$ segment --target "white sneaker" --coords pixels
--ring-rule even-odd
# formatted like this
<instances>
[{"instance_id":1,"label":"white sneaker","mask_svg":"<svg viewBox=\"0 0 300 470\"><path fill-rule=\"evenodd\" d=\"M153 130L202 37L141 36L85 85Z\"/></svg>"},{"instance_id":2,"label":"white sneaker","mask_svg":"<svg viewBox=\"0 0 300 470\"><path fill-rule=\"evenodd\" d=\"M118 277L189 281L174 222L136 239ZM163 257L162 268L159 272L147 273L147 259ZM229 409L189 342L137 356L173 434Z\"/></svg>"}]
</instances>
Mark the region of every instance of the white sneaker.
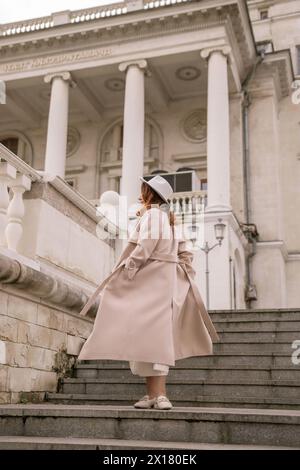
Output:
<instances>
[{"instance_id":1,"label":"white sneaker","mask_svg":"<svg viewBox=\"0 0 300 470\"><path fill-rule=\"evenodd\" d=\"M152 398L154 399L149 399L149 395L146 395L143 397L137 402L134 405L135 408L146 409L151 408L154 406L156 399L156 397Z\"/></svg>"},{"instance_id":2,"label":"white sneaker","mask_svg":"<svg viewBox=\"0 0 300 470\"><path fill-rule=\"evenodd\" d=\"M154 404L154 406L155 409L167 410L172 408L173 406L167 397L163 395L157 396Z\"/></svg>"}]
</instances>

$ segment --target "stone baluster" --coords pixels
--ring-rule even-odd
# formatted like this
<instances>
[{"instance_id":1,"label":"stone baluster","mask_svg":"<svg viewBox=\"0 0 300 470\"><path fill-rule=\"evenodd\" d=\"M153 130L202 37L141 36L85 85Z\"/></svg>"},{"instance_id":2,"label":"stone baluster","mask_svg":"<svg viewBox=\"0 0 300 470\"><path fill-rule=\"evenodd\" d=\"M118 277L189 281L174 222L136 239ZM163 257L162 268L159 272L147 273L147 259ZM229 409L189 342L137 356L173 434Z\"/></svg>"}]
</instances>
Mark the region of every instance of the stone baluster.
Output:
<instances>
[{"instance_id":1,"label":"stone baluster","mask_svg":"<svg viewBox=\"0 0 300 470\"><path fill-rule=\"evenodd\" d=\"M183 195L183 197L182 195L180 199L181 201L180 212L183 213L187 213L187 197Z\"/></svg>"},{"instance_id":2,"label":"stone baluster","mask_svg":"<svg viewBox=\"0 0 300 470\"><path fill-rule=\"evenodd\" d=\"M192 214L193 210L192 202L193 196L191 195L186 198L186 205L185 209L188 214Z\"/></svg>"},{"instance_id":3,"label":"stone baluster","mask_svg":"<svg viewBox=\"0 0 300 470\"><path fill-rule=\"evenodd\" d=\"M182 212L181 204L180 203L180 199L182 198L178 197L176 199L175 208L175 212L179 214Z\"/></svg>"},{"instance_id":4,"label":"stone baluster","mask_svg":"<svg viewBox=\"0 0 300 470\"><path fill-rule=\"evenodd\" d=\"M10 186L13 192L13 196L8 206L7 213L8 218L8 222L6 227L5 232L7 243L8 248L14 251L17 251L17 248L23 233L23 224L24 210L23 193L31 188L31 179L24 175L19 174Z\"/></svg>"},{"instance_id":5,"label":"stone baluster","mask_svg":"<svg viewBox=\"0 0 300 470\"><path fill-rule=\"evenodd\" d=\"M9 203L9 199L8 188L11 182L16 178L16 170L13 166L6 162L0 162L0 246L6 246L6 242L5 231L7 224L7 210Z\"/></svg>"},{"instance_id":6,"label":"stone baluster","mask_svg":"<svg viewBox=\"0 0 300 470\"><path fill-rule=\"evenodd\" d=\"M174 200L175 199L171 198L169 199L170 209L170 210L174 212Z\"/></svg>"}]
</instances>

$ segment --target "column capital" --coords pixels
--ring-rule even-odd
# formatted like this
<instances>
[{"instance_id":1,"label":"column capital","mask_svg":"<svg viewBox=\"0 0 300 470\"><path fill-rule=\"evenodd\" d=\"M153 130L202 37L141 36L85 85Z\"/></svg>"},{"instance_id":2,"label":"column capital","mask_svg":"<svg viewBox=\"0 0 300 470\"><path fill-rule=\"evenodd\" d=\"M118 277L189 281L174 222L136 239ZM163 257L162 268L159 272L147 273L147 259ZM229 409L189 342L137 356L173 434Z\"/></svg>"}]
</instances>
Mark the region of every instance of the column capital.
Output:
<instances>
[{"instance_id":1,"label":"column capital","mask_svg":"<svg viewBox=\"0 0 300 470\"><path fill-rule=\"evenodd\" d=\"M223 45L221 46L217 46L209 47L205 48L200 51L200 54L202 58L208 60L211 54L216 52L220 53L226 57L227 57L230 55L231 51L231 47L228 45Z\"/></svg>"},{"instance_id":2,"label":"column capital","mask_svg":"<svg viewBox=\"0 0 300 470\"><path fill-rule=\"evenodd\" d=\"M147 67L147 61L144 59L136 59L138 60L133 60L120 63L118 69L119 67L119 71L123 72L126 71L129 66L136 66L140 68L141 69L146 69Z\"/></svg>"},{"instance_id":3,"label":"column capital","mask_svg":"<svg viewBox=\"0 0 300 470\"><path fill-rule=\"evenodd\" d=\"M75 87L76 85L74 81L72 79L71 73L67 71L62 71L64 72L55 72L44 76L44 82L47 83L51 83L54 78L60 78L64 81L70 82L69 83L71 87Z\"/></svg>"}]
</instances>

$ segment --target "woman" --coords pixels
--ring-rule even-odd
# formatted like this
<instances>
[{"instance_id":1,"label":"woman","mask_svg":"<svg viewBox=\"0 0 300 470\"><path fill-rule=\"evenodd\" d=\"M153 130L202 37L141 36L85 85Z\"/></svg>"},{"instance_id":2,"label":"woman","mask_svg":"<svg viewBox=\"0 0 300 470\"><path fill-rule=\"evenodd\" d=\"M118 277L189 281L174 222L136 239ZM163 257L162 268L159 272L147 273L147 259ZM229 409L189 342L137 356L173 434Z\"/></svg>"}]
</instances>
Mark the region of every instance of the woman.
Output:
<instances>
[{"instance_id":1,"label":"woman","mask_svg":"<svg viewBox=\"0 0 300 470\"><path fill-rule=\"evenodd\" d=\"M187 249L185 239L178 237L175 224L174 215L170 210L168 200L172 194L172 188L163 177L157 175L147 181L140 177L142 181L140 200L143 204L142 209L136 214L140 217L130 236L128 242L112 272L101 284L82 311L81 316L86 313L97 295L101 292L101 298L92 333L84 344L78 359L103 359L128 360L132 373L146 378L147 394L133 405L137 408L171 409L172 405L166 394L166 377L169 371L169 366L174 366L176 360L188 357L212 354L212 341L219 338L206 310L194 279L195 272L192 266L193 253Z\"/></svg>"}]
</instances>

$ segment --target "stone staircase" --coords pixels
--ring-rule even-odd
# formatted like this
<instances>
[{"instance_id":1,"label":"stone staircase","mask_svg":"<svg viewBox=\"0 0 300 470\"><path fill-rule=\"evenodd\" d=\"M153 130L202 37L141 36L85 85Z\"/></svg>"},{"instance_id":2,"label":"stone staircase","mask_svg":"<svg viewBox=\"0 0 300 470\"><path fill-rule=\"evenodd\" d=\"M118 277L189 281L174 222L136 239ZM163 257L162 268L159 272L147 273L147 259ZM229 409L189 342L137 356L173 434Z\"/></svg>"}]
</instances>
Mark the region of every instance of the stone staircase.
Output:
<instances>
[{"instance_id":1,"label":"stone staircase","mask_svg":"<svg viewBox=\"0 0 300 470\"><path fill-rule=\"evenodd\" d=\"M47 393L47 402L39 405L18 405L0 406L0 448L39 448L160 449L194 449L283 448L300 448L300 365L292 364L293 340L300 340L300 310L249 310L230 312L211 312L212 319L221 337L221 342L214 345L214 355L207 357L194 357L177 361L176 366L171 368L167 381L168 395L174 406L171 411L148 410L137 410L131 405L145 393L144 379L132 375L127 362L115 361L86 361L78 363L74 371L74 377L62 379L57 393Z\"/></svg>"}]
</instances>

